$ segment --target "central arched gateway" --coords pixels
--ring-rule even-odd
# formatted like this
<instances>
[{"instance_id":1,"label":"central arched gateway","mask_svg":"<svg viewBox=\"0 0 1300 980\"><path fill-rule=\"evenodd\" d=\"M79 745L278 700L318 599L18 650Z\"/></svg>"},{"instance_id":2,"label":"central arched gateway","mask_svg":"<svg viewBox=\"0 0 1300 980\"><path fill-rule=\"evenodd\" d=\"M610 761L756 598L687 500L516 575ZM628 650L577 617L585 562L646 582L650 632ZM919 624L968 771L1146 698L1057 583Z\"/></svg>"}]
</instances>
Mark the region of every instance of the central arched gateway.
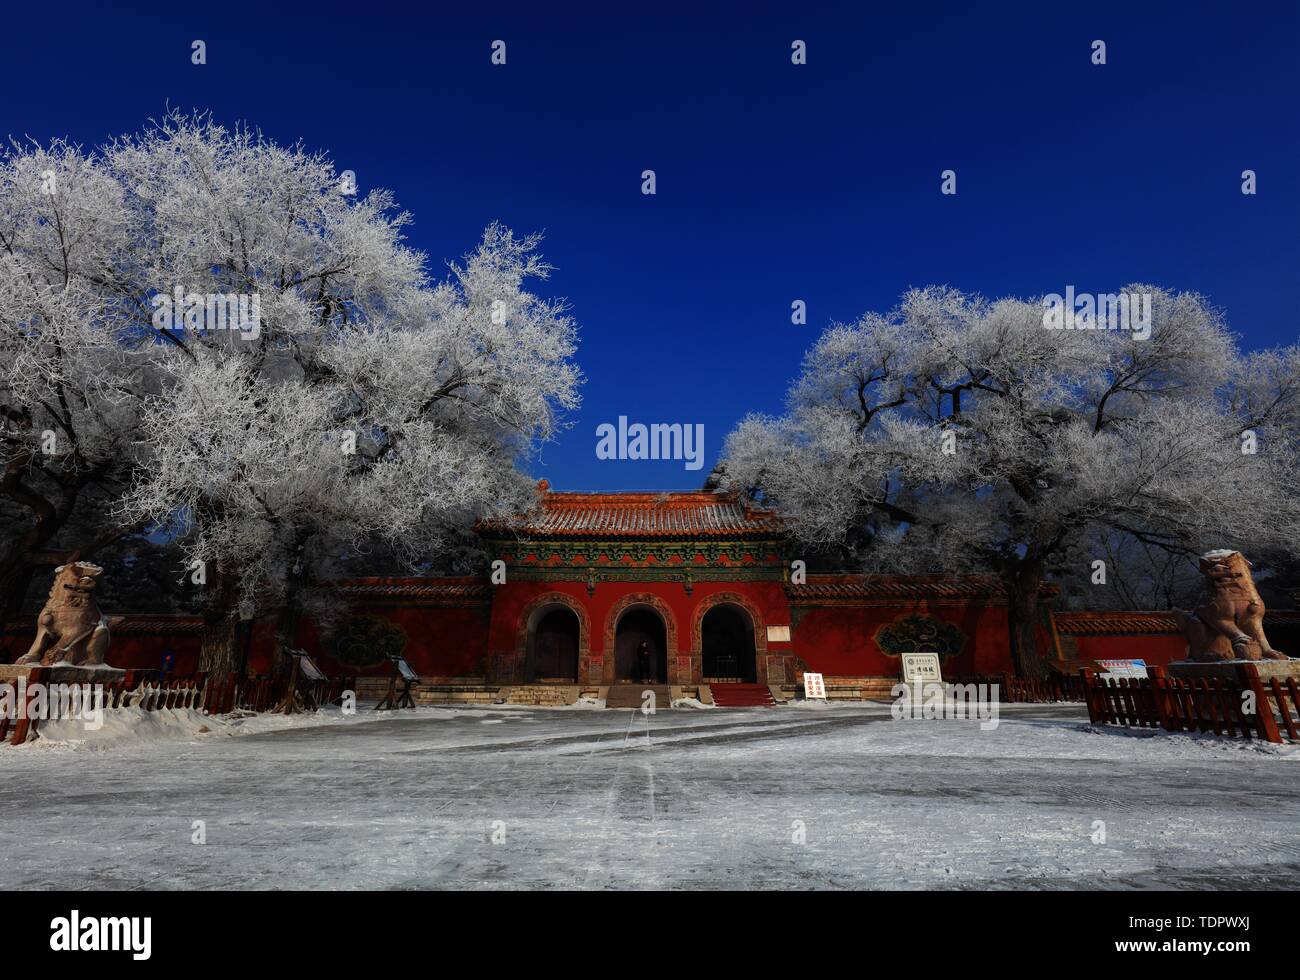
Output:
<instances>
[{"instance_id":1,"label":"central arched gateway","mask_svg":"<svg viewBox=\"0 0 1300 980\"><path fill-rule=\"evenodd\" d=\"M662 684L667 683L667 627L660 613L651 605L632 605L622 612L616 623L614 655L615 682ZM641 653L644 644L645 656Z\"/></svg>"},{"instance_id":2,"label":"central arched gateway","mask_svg":"<svg viewBox=\"0 0 1300 980\"><path fill-rule=\"evenodd\" d=\"M728 603L720 603L709 608L704 614L700 628L702 678L707 682L755 683L757 679L757 665L755 645L755 626L745 608Z\"/></svg>"}]
</instances>

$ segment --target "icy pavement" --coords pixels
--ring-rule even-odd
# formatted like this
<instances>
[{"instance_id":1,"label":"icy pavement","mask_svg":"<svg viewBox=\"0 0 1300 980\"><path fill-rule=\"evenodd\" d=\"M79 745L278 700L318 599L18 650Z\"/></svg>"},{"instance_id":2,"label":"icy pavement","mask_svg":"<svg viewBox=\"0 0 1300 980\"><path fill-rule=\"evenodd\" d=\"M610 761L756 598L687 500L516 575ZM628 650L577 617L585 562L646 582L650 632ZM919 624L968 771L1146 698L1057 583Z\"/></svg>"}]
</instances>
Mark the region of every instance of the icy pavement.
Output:
<instances>
[{"instance_id":1,"label":"icy pavement","mask_svg":"<svg viewBox=\"0 0 1300 980\"><path fill-rule=\"evenodd\" d=\"M118 740L98 749L49 743L0 749L0 886L4 888L323 888L827 888L1296 887L1300 875L1300 750L1197 737L1090 731L1083 710L1072 706L1004 706L1000 727L983 733L974 721L893 721L883 705L833 705L740 710L673 710L648 718L630 711L423 708L413 712L251 720L235 738L228 731ZM193 843L195 820L205 822L206 844Z\"/></svg>"}]
</instances>

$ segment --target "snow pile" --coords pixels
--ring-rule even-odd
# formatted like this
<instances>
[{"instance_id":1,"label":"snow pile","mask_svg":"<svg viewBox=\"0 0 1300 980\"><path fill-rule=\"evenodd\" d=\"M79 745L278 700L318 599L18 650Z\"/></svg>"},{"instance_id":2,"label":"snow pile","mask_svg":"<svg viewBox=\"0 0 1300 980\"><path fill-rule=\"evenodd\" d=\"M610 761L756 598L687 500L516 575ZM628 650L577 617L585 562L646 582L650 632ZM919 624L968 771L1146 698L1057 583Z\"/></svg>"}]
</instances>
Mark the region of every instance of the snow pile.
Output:
<instances>
[{"instance_id":1,"label":"snow pile","mask_svg":"<svg viewBox=\"0 0 1300 980\"><path fill-rule=\"evenodd\" d=\"M784 703L783 706L804 709L826 710L838 705L851 704L856 703L861 704L861 702L854 702L842 701L832 702L828 700L798 698L794 698Z\"/></svg>"},{"instance_id":2,"label":"snow pile","mask_svg":"<svg viewBox=\"0 0 1300 980\"><path fill-rule=\"evenodd\" d=\"M695 698L685 697L680 697L672 701L671 706L674 708L687 708L712 709L717 706L714 704L706 704Z\"/></svg>"},{"instance_id":3,"label":"snow pile","mask_svg":"<svg viewBox=\"0 0 1300 980\"><path fill-rule=\"evenodd\" d=\"M344 714L339 707L329 706L317 712L285 714L235 712L227 715L210 715L195 709L161 709L150 711L135 707L105 710L100 725L94 726L77 719L46 720L39 723L36 737L19 748L50 751L87 749L91 750L151 745L162 742L198 742L234 736L251 735L287 730L396 721L433 716L451 718L465 714L460 710L418 708L408 711L377 712L364 707L351 714Z\"/></svg>"},{"instance_id":4,"label":"snow pile","mask_svg":"<svg viewBox=\"0 0 1300 980\"><path fill-rule=\"evenodd\" d=\"M24 748L45 747L74 747L102 748L126 741L142 744L164 741L189 740L209 735L225 727L225 723L193 709L165 709L146 711L140 708L123 708L104 711L100 725L72 718L49 720L39 722L36 740L28 742Z\"/></svg>"}]
</instances>

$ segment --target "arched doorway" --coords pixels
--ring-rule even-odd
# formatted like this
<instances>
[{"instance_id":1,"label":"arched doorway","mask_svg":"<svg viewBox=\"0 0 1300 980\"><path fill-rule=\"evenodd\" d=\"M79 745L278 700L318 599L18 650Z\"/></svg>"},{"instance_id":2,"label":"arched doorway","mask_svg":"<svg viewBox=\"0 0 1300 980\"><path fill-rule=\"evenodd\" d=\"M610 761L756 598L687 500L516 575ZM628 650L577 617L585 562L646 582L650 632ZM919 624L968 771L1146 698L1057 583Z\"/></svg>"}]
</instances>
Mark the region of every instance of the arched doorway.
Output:
<instances>
[{"instance_id":1,"label":"arched doorway","mask_svg":"<svg viewBox=\"0 0 1300 980\"><path fill-rule=\"evenodd\" d=\"M617 622L615 637L615 682L648 683L667 684L667 651L666 630L664 621L656 610L647 606L633 606L624 611ZM647 671L643 669L638 653L643 642L649 647L648 676L641 676Z\"/></svg>"},{"instance_id":2,"label":"arched doorway","mask_svg":"<svg viewBox=\"0 0 1300 980\"><path fill-rule=\"evenodd\" d=\"M526 683L565 682L574 684L578 679L580 624L576 612L564 605L554 605L536 610L530 619L528 646L524 675Z\"/></svg>"},{"instance_id":3,"label":"arched doorway","mask_svg":"<svg viewBox=\"0 0 1300 980\"><path fill-rule=\"evenodd\" d=\"M748 613L737 605L720 604L712 607L705 613L701 625L701 670L705 681L755 683L757 678L754 626Z\"/></svg>"}]
</instances>

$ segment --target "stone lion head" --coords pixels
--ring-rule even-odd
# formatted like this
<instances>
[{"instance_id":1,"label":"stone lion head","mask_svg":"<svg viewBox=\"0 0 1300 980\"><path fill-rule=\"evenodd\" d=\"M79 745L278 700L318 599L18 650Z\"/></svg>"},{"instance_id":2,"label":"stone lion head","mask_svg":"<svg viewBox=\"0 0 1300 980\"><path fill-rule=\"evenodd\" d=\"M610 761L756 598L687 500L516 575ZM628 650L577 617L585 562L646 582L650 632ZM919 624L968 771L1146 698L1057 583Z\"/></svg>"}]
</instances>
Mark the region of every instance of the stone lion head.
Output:
<instances>
[{"instance_id":1,"label":"stone lion head","mask_svg":"<svg viewBox=\"0 0 1300 980\"><path fill-rule=\"evenodd\" d=\"M69 593L83 598L94 590L103 571L102 567L84 562L73 562L56 568L49 599L56 603L70 598Z\"/></svg>"}]
</instances>

